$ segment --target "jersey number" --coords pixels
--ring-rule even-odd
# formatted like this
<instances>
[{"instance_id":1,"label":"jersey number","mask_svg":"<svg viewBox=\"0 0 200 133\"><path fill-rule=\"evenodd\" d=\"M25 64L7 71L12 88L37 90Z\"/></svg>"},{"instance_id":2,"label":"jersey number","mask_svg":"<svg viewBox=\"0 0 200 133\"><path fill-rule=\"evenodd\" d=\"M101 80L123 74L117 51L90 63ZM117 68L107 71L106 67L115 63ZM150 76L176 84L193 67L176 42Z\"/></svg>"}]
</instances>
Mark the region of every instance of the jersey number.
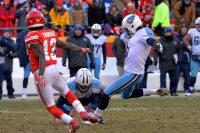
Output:
<instances>
[{"instance_id":1,"label":"jersey number","mask_svg":"<svg viewBox=\"0 0 200 133\"><path fill-rule=\"evenodd\" d=\"M43 44L44 48L44 52L46 61L52 60L56 60L55 49L55 45L57 40L54 38L50 38L52 39L48 42L47 38L46 40L44 40Z\"/></svg>"},{"instance_id":2,"label":"jersey number","mask_svg":"<svg viewBox=\"0 0 200 133\"><path fill-rule=\"evenodd\" d=\"M101 46L102 45L94 45L95 48L96 46L96 52L97 54L99 50Z\"/></svg>"},{"instance_id":3,"label":"jersey number","mask_svg":"<svg viewBox=\"0 0 200 133\"><path fill-rule=\"evenodd\" d=\"M199 45L200 41L200 40L199 36L195 36L194 39L194 45Z\"/></svg>"}]
</instances>

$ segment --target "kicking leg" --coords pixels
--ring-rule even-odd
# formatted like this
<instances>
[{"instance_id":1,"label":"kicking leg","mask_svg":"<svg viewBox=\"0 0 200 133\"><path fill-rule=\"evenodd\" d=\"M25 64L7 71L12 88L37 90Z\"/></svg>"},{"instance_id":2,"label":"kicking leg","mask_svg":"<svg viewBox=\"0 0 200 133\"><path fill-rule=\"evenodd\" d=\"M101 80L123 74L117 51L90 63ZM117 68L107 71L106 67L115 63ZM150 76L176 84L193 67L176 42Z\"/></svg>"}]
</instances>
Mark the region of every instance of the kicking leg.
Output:
<instances>
[{"instance_id":1,"label":"kicking leg","mask_svg":"<svg viewBox=\"0 0 200 133\"><path fill-rule=\"evenodd\" d=\"M95 115L100 116L102 115L102 111L106 109L109 103L110 97L115 94L121 91L134 84L134 83L138 83L141 82L142 78L142 76L140 75L138 75L130 73L127 73L125 74L121 77L119 78L113 83L105 89L100 101L100 102L94 113Z\"/></svg>"}]
</instances>

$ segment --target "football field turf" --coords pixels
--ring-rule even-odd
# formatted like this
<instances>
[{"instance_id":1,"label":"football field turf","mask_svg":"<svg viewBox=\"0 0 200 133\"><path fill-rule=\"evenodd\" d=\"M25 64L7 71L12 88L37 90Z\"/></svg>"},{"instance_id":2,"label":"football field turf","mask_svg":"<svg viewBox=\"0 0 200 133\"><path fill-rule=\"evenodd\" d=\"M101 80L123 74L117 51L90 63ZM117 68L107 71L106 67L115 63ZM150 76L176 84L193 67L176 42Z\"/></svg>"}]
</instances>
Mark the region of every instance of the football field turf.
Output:
<instances>
[{"instance_id":1,"label":"football field turf","mask_svg":"<svg viewBox=\"0 0 200 133\"><path fill-rule=\"evenodd\" d=\"M81 125L81 127L78 131L78 133L200 133L200 96L194 97L169 97L171 96L164 97L153 96L149 97L134 99L125 100L119 99L111 99L110 105L103 114L103 116L107 123L99 125ZM67 126L60 124L54 125L53 121L53 117L47 112L41 101L36 99L37 100L28 100L24 101L20 100L6 100L0 101L0 133L67 133Z\"/></svg>"}]
</instances>

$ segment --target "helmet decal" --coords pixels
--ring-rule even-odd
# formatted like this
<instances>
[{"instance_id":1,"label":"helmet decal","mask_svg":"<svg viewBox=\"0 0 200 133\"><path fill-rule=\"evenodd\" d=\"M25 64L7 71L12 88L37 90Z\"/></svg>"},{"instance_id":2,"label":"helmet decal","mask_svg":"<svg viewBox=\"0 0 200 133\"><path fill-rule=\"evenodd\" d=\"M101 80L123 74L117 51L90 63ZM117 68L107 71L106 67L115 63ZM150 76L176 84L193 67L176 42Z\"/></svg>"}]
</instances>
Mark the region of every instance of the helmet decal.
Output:
<instances>
[{"instance_id":1,"label":"helmet decal","mask_svg":"<svg viewBox=\"0 0 200 133\"><path fill-rule=\"evenodd\" d=\"M127 23L130 24L132 24L134 21L135 17L136 16L132 15L127 19Z\"/></svg>"}]
</instances>

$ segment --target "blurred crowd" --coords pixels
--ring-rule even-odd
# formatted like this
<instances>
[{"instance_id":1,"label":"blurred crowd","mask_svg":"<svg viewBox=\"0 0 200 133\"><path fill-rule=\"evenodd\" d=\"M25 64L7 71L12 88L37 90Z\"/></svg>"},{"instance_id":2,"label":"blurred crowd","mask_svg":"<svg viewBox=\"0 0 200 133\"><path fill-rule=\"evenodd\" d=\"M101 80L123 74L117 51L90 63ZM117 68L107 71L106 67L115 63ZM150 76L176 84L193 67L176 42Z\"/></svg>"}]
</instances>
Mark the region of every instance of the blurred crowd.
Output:
<instances>
[{"instance_id":1,"label":"blurred crowd","mask_svg":"<svg viewBox=\"0 0 200 133\"><path fill-rule=\"evenodd\" d=\"M190 52L184 47L183 38L189 29L194 27L195 21L197 17L200 17L200 0L143 0L1 0L0 3L0 60L0 100L2 95L2 83L4 79L7 81L8 97L10 98L14 98L14 88L12 85L12 59L19 56L20 66L24 68L24 76L22 90L22 99L26 99L27 95L26 90L28 83L28 79L30 72L30 64L26 52L24 37L28 32L26 28L25 19L28 12L33 9L37 9L42 12L45 18L45 28L55 29L60 37L68 37L66 41L68 41L82 47L91 47L94 54L90 56L84 55L80 57L79 54L63 50L63 66L66 66L66 60L68 57L69 61L70 77L73 77L80 68L89 66L91 70L96 68L94 77L99 78L100 69L105 69L106 63L106 37L110 35L115 35L116 37L112 48L114 55L117 59L117 66L119 75L123 75L123 69L125 54L125 43L119 38L123 31L121 27L122 19L129 14L135 14L139 16L143 22L143 25L151 28L167 50L166 51L170 53L165 53L161 56L152 50L152 52L147 63L146 68L151 64L157 65L158 61L161 74L160 80L161 88L167 88L166 81L166 73L169 73L170 79L170 92L172 96L177 96L177 88L179 76L182 69L185 69L184 74L186 80L184 86L187 95L191 94L190 88L190 57L181 56L182 54L188 52L188 56L190 56ZM102 44L98 44L90 39L90 32L92 35L96 34L98 39L101 35L101 39ZM101 53L94 53L99 52L97 48L102 48L103 58L103 63L101 63ZM142 86L146 88L146 81L144 81ZM92 28L96 23L98 26L92 30ZM14 37L16 38L16 43L11 39ZM166 58L170 58L169 62L166 61ZM185 68L182 68L182 64L188 64L183 66ZM78 62L71 61L75 59ZM147 80L147 72L146 76L145 80ZM10 66L10 69L6 69Z\"/></svg>"}]
</instances>

